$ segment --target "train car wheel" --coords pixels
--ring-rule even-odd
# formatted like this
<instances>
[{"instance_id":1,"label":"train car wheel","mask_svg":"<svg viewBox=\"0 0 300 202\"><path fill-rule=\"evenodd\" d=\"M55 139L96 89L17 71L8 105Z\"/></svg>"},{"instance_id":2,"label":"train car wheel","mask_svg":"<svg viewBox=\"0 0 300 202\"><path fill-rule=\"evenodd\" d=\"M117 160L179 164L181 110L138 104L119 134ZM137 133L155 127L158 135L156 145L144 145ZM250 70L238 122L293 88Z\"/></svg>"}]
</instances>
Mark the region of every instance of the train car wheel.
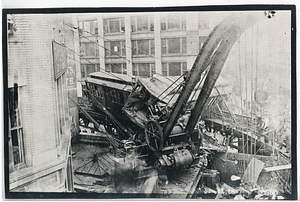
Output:
<instances>
[{"instance_id":1,"label":"train car wheel","mask_svg":"<svg viewBox=\"0 0 300 202\"><path fill-rule=\"evenodd\" d=\"M150 149L154 151L158 151L162 150L162 149L164 145L164 139L163 132L162 128L158 122L154 120L149 120L151 121L148 121L146 126L145 133L146 141Z\"/></svg>"}]
</instances>

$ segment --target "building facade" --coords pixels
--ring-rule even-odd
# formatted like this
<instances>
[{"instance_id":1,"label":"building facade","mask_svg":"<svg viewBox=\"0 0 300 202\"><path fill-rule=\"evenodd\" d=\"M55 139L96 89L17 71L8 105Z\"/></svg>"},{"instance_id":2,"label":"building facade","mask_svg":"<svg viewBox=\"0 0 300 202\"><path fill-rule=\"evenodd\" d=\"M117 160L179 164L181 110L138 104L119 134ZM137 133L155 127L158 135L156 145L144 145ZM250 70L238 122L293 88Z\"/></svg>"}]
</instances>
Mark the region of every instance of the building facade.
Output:
<instances>
[{"instance_id":1,"label":"building facade","mask_svg":"<svg viewBox=\"0 0 300 202\"><path fill-rule=\"evenodd\" d=\"M208 13L202 12L170 12L168 13L129 13L123 14L119 13L109 14L86 14L78 15L78 25L81 71L80 78L85 78L90 73L101 70L103 71L129 75L132 76L151 76L154 72L166 76L176 76L180 75L191 68L200 49L211 30L209 24Z\"/></svg>"},{"instance_id":2,"label":"building facade","mask_svg":"<svg viewBox=\"0 0 300 202\"><path fill-rule=\"evenodd\" d=\"M76 123L76 108L69 103L68 97L76 94L76 82L72 80L70 74L75 73L76 63L67 58L75 58L74 53L66 51L65 45L67 45L74 49L74 37L70 36L67 37L68 31L64 29L63 22L68 22L72 23L72 18L61 15L31 14L16 14L12 15L8 15L8 27L7 44L8 62L7 66L8 80L8 85L6 91L8 114L8 124L9 174L9 191L12 192L66 192L73 191L71 148L71 130L74 130Z\"/></svg>"}]
</instances>

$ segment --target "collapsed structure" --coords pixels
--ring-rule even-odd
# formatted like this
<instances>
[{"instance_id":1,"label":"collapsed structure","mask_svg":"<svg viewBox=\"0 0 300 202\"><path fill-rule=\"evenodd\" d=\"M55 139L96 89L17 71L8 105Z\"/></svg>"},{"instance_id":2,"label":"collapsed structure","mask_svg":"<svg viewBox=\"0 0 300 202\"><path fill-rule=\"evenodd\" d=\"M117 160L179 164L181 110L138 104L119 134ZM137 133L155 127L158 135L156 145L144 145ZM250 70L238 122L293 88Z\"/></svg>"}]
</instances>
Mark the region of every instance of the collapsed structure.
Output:
<instances>
[{"instance_id":1,"label":"collapsed structure","mask_svg":"<svg viewBox=\"0 0 300 202\"><path fill-rule=\"evenodd\" d=\"M101 159L107 159L106 166L115 165L113 170L103 168L104 172L99 174L99 178L108 173L114 176L117 193L124 193L128 183L121 187L122 181L145 178L143 187L140 191L144 193L152 193L162 194L161 189L156 188L157 180L164 181L160 187L172 186L167 183L176 175L182 175L179 181L185 183L184 191L173 187L173 194L185 197L192 197L200 181L209 178L215 183L206 183L202 187L206 192L216 194L216 198L220 198L225 189L230 195L245 194L249 197L255 191L257 187L240 187L243 191L237 191L224 183L220 188L218 181L218 175L223 182L229 180L255 184L264 166L264 162L252 157L261 154L265 154L265 150L280 154L286 161L290 157L274 147L274 139L271 145L267 144L262 137L271 132L264 130L262 120L258 117L250 117L234 114L228 108L224 99L225 95L220 93L219 86L226 87L223 83L216 84L223 67L232 47L242 33L251 26L265 18L264 13L244 13L231 15L215 27L204 44L190 71L179 77L163 77L159 75L154 75L150 78L138 78L133 82L130 77L116 75L109 77L100 73L92 73L87 80L84 92L92 103L90 108L78 105L86 126L91 121L98 132L98 137L103 137L109 141L114 151L115 156L104 157L96 155L92 161L77 170L77 174L89 174L90 169L85 169L88 165L93 166ZM229 169L241 164L240 156L227 154L230 147L238 150L243 155L244 178L237 177L236 169ZM161 180L162 176L166 176L166 180ZM246 169L246 157L248 165ZM101 129L103 124L105 130Z\"/></svg>"}]
</instances>

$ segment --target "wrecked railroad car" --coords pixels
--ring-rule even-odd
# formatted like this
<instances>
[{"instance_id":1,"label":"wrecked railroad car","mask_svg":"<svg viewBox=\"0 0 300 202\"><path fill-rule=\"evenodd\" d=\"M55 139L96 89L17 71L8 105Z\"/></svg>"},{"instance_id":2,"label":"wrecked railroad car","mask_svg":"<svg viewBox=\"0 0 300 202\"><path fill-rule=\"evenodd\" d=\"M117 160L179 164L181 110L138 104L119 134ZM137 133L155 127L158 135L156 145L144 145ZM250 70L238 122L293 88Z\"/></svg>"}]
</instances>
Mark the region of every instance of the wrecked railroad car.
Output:
<instances>
[{"instance_id":1,"label":"wrecked railroad car","mask_svg":"<svg viewBox=\"0 0 300 202\"><path fill-rule=\"evenodd\" d=\"M171 168L173 172L168 172L167 179L181 177L189 191L193 190L199 181L201 174L204 178L220 175L223 181L237 174L235 168L240 165L241 160L235 157L229 160L226 152L229 146L238 149L238 153L253 154L269 146L263 143L257 144L255 148L244 146L249 143L248 139L256 141L257 136L266 131L255 132L255 129L263 125L259 118L250 117L234 114L223 106L225 94L220 93L219 87L224 88L229 84L219 78L220 73L232 46L247 27L253 25L261 16L244 13L231 16L218 25L209 36L190 71L179 77L164 77L155 73L150 78L140 77L131 78L127 76L101 72L94 73L87 79L85 93L92 103L92 115L89 119L97 129L103 124L107 132L106 137L115 149L114 155L109 158L116 163L114 174L117 186L127 180L147 178L145 184L152 182L151 178L157 180L161 174L157 174L154 170L167 170ZM96 155L90 163L95 166L101 158ZM242 159L245 167L245 154ZM249 121L253 122L249 128ZM193 185L187 186L192 181ZM121 181L117 179L125 177ZM200 170L205 171L202 175ZM176 190L178 194L181 190Z\"/></svg>"},{"instance_id":2,"label":"wrecked railroad car","mask_svg":"<svg viewBox=\"0 0 300 202\"><path fill-rule=\"evenodd\" d=\"M113 144L128 149L137 150L141 156L146 156L147 164L165 167L184 167L199 163L199 160L206 162L206 155L199 148L201 141L201 132L198 125L203 110L210 97L220 73L233 45L243 32L258 21L265 17L264 14L250 13L237 13L230 16L216 26L211 33L199 53L191 70L179 77L173 79L157 75L150 78L139 78L133 83L130 78L122 78L113 84L104 84L112 81L110 77L104 81L100 81L96 79L97 75L93 74L88 78L85 92L96 108L103 114L104 119L97 119L110 131L114 131L117 138L120 138ZM133 88L128 96L128 88Z\"/></svg>"}]
</instances>

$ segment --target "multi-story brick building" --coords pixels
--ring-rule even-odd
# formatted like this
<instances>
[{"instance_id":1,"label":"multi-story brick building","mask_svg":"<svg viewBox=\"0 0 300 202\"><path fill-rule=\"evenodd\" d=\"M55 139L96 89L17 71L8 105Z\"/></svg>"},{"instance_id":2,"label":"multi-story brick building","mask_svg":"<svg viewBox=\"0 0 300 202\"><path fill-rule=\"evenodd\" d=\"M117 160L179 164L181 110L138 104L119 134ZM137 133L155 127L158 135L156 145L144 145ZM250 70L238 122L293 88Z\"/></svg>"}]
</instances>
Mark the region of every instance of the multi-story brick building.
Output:
<instances>
[{"instance_id":1,"label":"multi-story brick building","mask_svg":"<svg viewBox=\"0 0 300 202\"><path fill-rule=\"evenodd\" d=\"M191 68L193 64L201 46L202 46L211 30L209 24L209 13L203 12L167 12L163 13L116 13L110 14L106 13L96 14L84 14L78 15L78 23L80 39L81 65L81 78L85 78L89 73L101 70L114 73L127 74L131 76L150 76L154 72L167 76L175 76L180 75Z\"/></svg>"},{"instance_id":2,"label":"multi-story brick building","mask_svg":"<svg viewBox=\"0 0 300 202\"><path fill-rule=\"evenodd\" d=\"M76 96L76 83L72 81L70 74L75 74L76 64L74 61L75 56L73 52L66 49L67 45L72 51L79 43L74 41L74 34L64 27L64 22L72 23L72 17L64 15L28 14L16 14L12 15L8 15L8 27L7 44L8 62L7 66L8 80L8 86L4 86L7 99L8 117L9 180L9 191L12 192L40 191L45 192L54 192L73 191L71 152L71 130L76 124L77 115L76 108L69 103L68 96Z\"/></svg>"}]
</instances>

